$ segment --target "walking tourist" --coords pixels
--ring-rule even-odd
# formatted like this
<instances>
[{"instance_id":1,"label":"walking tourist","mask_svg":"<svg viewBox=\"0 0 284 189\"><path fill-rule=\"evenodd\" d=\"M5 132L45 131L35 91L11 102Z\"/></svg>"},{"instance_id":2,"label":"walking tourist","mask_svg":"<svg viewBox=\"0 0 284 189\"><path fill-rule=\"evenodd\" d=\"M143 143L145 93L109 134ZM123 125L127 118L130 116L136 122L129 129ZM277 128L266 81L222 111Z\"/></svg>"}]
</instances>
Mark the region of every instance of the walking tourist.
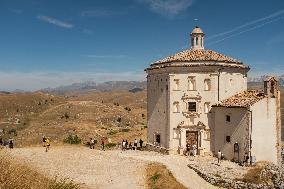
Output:
<instances>
[{"instance_id":1,"label":"walking tourist","mask_svg":"<svg viewBox=\"0 0 284 189\"><path fill-rule=\"evenodd\" d=\"M92 138L90 138L89 145L90 149L94 149L95 147L95 140Z\"/></svg>"},{"instance_id":2,"label":"walking tourist","mask_svg":"<svg viewBox=\"0 0 284 189\"><path fill-rule=\"evenodd\" d=\"M135 149L134 145L133 147L131 141L129 144L129 149L134 150Z\"/></svg>"},{"instance_id":3,"label":"walking tourist","mask_svg":"<svg viewBox=\"0 0 284 189\"><path fill-rule=\"evenodd\" d=\"M189 156L190 154L190 145L188 143L186 146L186 156Z\"/></svg>"},{"instance_id":4,"label":"walking tourist","mask_svg":"<svg viewBox=\"0 0 284 189\"><path fill-rule=\"evenodd\" d=\"M13 139L9 139L9 141L8 145L10 149L13 149L14 145Z\"/></svg>"},{"instance_id":5,"label":"walking tourist","mask_svg":"<svg viewBox=\"0 0 284 189\"><path fill-rule=\"evenodd\" d=\"M105 148L105 142L103 137L101 140L101 148L104 152Z\"/></svg>"},{"instance_id":6,"label":"walking tourist","mask_svg":"<svg viewBox=\"0 0 284 189\"><path fill-rule=\"evenodd\" d=\"M122 151L126 150L125 149L125 144L126 144L124 139L123 138L122 145Z\"/></svg>"},{"instance_id":7,"label":"walking tourist","mask_svg":"<svg viewBox=\"0 0 284 189\"><path fill-rule=\"evenodd\" d=\"M243 161L244 166L248 166L249 164L249 155L246 153L245 152L244 159L244 163Z\"/></svg>"},{"instance_id":8,"label":"walking tourist","mask_svg":"<svg viewBox=\"0 0 284 189\"><path fill-rule=\"evenodd\" d=\"M138 142L136 138L134 141L134 150L138 149L137 148Z\"/></svg>"},{"instance_id":9,"label":"walking tourist","mask_svg":"<svg viewBox=\"0 0 284 189\"><path fill-rule=\"evenodd\" d=\"M45 141L46 152L48 152L50 148L50 142L49 138L46 138Z\"/></svg>"},{"instance_id":10,"label":"walking tourist","mask_svg":"<svg viewBox=\"0 0 284 189\"><path fill-rule=\"evenodd\" d=\"M43 147L46 147L46 138L47 137L43 136L42 141Z\"/></svg>"},{"instance_id":11,"label":"walking tourist","mask_svg":"<svg viewBox=\"0 0 284 189\"><path fill-rule=\"evenodd\" d=\"M218 162L219 165L221 163L222 155L221 151L219 150L217 154Z\"/></svg>"},{"instance_id":12,"label":"walking tourist","mask_svg":"<svg viewBox=\"0 0 284 189\"><path fill-rule=\"evenodd\" d=\"M194 145L192 145L192 151L194 158L197 154L197 147L194 143Z\"/></svg>"},{"instance_id":13,"label":"walking tourist","mask_svg":"<svg viewBox=\"0 0 284 189\"><path fill-rule=\"evenodd\" d=\"M129 144L127 140L125 142L125 147L126 151L128 148L128 144Z\"/></svg>"},{"instance_id":14,"label":"walking tourist","mask_svg":"<svg viewBox=\"0 0 284 189\"><path fill-rule=\"evenodd\" d=\"M142 150L143 145L143 141L140 137L139 144L140 142L140 147Z\"/></svg>"}]
</instances>

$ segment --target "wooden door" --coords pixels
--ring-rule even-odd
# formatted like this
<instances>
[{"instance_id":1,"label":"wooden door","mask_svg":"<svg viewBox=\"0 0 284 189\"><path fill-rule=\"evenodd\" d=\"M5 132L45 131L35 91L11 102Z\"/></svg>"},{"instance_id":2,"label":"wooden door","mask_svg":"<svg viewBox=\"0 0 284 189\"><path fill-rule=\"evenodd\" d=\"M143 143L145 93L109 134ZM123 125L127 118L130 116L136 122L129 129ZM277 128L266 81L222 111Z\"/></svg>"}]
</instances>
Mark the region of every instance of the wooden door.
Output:
<instances>
[{"instance_id":1,"label":"wooden door","mask_svg":"<svg viewBox=\"0 0 284 189\"><path fill-rule=\"evenodd\" d=\"M195 146L198 147L198 132L196 131L186 131L186 144L190 146L190 149L193 145L197 145Z\"/></svg>"}]
</instances>

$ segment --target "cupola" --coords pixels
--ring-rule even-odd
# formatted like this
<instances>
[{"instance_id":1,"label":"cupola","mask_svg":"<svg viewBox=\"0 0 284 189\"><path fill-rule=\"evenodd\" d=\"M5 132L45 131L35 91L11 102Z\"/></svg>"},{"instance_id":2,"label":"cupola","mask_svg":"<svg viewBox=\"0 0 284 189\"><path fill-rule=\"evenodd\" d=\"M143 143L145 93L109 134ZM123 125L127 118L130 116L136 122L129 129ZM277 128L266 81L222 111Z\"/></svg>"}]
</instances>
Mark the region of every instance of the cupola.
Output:
<instances>
[{"instance_id":1,"label":"cupola","mask_svg":"<svg viewBox=\"0 0 284 189\"><path fill-rule=\"evenodd\" d=\"M204 38L205 34L203 33L202 29L197 26L193 29L193 30L190 35L191 35L191 49L194 50L201 50L199 49L203 50L204 48Z\"/></svg>"}]
</instances>

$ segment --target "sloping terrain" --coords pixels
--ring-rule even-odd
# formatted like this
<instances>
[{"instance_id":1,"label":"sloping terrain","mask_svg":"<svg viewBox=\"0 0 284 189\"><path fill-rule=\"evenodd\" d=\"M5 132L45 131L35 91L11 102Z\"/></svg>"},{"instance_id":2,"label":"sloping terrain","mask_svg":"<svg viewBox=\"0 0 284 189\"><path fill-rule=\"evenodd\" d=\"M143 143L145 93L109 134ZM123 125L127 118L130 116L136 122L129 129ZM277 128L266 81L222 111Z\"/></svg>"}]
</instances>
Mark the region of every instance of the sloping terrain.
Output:
<instances>
[{"instance_id":1,"label":"sloping terrain","mask_svg":"<svg viewBox=\"0 0 284 189\"><path fill-rule=\"evenodd\" d=\"M111 138L109 142L114 143L120 142L122 138L127 139L132 141L135 138L145 140L146 132L146 108L145 93L114 92L104 93L95 93L74 97L64 98L59 96L41 93L14 94L4 95L0 95L1 119L1 129L4 129L4 139L11 137L15 139L16 145L21 146L26 145L41 144L41 139L44 135L51 138L52 143L61 143L69 135L77 135L81 138L83 142L87 142L90 137L95 137L98 141L103 137Z\"/></svg>"}]
</instances>

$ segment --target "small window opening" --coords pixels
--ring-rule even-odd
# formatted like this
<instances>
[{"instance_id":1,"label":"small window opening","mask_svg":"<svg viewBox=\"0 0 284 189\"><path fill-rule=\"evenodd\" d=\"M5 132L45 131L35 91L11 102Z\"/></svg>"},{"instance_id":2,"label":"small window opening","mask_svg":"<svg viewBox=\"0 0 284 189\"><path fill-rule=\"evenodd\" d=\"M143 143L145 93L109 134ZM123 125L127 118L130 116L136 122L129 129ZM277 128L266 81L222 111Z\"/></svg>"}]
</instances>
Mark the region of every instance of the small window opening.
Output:
<instances>
[{"instance_id":1,"label":"small window opening","mask_svg":"<svg viewBox=\"0 0 284 189\"><path fill-rule=\"evenodd\" d=\"M155 137L155 142L158 144L160 144L160 134L156 134Z\"/></svg>"},{"instance_id":2,"label":"small window opening","mask_svg":"<svg viewBox=\"0 0 284 189\"><path fill-rule=\"evenodd\" d=\"M230 115L226 115L226 120L227 122L231 122L231 116Z\"/></svg>"},{"instance_id":3,"label":"small window opening","mask_svg":"<svg viewBox=\"0 0 284 189\"><path fill-rule=\"evenodd\" d=\"M226 142L229 143L231 142L231 140L230 136L226 136Z\"/></svg>"},{"instance_id":4,"label":"small window opening","mask_svg":"<svg viewBox=\"0 0 284 189\"><path fill-rule=\"evenodd\" d=\"M196 102L188 102L188 111L191 112L196 112Z\"/></svg>"}]
</instances>

